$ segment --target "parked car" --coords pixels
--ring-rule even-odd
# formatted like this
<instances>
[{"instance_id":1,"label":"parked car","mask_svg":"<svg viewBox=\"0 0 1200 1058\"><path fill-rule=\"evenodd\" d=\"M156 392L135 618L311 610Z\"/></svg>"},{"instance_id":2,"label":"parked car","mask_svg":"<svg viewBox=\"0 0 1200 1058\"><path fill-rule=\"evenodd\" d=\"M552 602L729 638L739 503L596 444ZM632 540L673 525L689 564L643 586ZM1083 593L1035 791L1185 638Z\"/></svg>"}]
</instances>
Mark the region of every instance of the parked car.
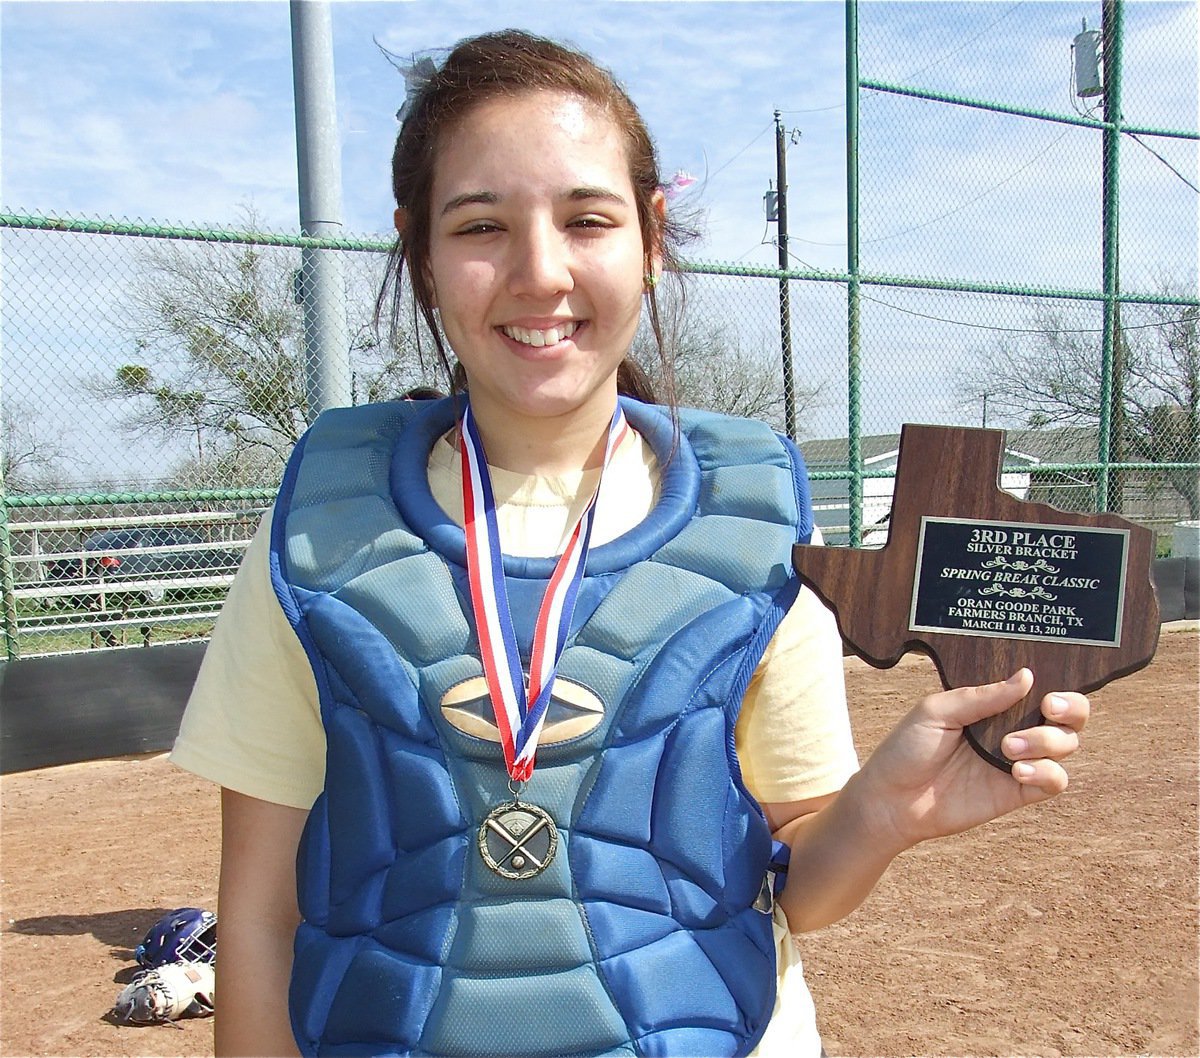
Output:
<instances>
[{"instance_id":1,"label":"parked car","mask_svg":"<svg viewBox=\"0 0 1200 1058\"><path fill-rule=\"evenodd\" d=\"M237 570L243 554L240 550L206 547L202 537L193 532L172 527L137 527L98 531L88 535L83 542L83 557L54 559L47 563L47 576L54 581L93 584L107 580L124 584L146 581L145 587L121 593L123 597L133 603L160 602L169 588L160 582L168 579L183 580L189 577L231 573ZM97 609L98 596L91 593L74 599L75 604Z\"/></svg>"}]
</instances>

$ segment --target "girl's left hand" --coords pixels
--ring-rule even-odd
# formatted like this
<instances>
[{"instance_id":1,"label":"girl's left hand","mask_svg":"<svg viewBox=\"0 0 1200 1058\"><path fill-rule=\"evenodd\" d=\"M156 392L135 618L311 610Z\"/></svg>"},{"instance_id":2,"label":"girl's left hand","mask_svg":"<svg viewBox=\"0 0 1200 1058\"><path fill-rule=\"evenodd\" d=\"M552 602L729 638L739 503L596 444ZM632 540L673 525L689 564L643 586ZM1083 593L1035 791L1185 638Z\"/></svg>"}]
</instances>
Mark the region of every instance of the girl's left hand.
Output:
<instances>
[{"instance_id":1,"label":"girl's left hand","mask_svg":"<svg viewBox=\"0 0 1200 1058\"><path fill-rule=\"evenodd\" d=\"M1034 679L1029 669L1021 669L1005 682L936 693L918 703L871 756L858 776L870 790L862 803L872 818L866 821L874 833L900 850L927 839L958 833L1020 807L1048 799L1065 790L1069 780L1062 762L1079 747L1079 734L1087 722L1091 705L1085 695L1064 691L1047 695L1041 705L1047 723L1005 736L1000 748L1015 763L1009 775L983 760L966 741L962 730L972 723L1005 710L1027 695Z\"/></svg>"}]
</instances>

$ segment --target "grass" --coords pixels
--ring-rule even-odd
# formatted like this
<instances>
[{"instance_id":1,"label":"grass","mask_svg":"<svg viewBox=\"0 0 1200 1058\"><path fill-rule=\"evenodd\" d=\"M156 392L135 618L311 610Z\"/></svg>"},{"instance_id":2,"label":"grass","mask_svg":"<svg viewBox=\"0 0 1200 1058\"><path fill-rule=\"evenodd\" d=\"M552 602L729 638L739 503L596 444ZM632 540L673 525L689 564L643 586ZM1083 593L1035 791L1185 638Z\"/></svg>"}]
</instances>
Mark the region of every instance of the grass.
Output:
<instances>
[{"instance_id":1,"label":"grass","mask_svg":"<svg viewBox=\"0 0 1200 1058\"><path fill-rule=\"evenodd\" d=\"M43 632L27 632L21 635L19 641L19 656L31 656L103 649L114 646L138 645L159 645L167 643L184 642L208 637L211 633L214 621L208 620L185 624L158 624L151 626L152 632L148 644L144 643L137 628L128 628L114 632L114 642L105 642L100 634L83 630Z\"/></svg>"},{"instance_id":2,"label":"grass","mask_svg":"<svg viewBox=\"0 0 1200 1058\"><path fill-rule=\"evenodd\" d=\"M20 599L17 603L18 655L29 656L83 651L120 646L154 645L207 638L211 633L217 611L224 599L225 589L203 588L171 592L162 604L110 608L100 612L69 605L50 607L40 600ZM61 628L65 624L83 624L83 628Z\"/></svg>"}]
</instances>

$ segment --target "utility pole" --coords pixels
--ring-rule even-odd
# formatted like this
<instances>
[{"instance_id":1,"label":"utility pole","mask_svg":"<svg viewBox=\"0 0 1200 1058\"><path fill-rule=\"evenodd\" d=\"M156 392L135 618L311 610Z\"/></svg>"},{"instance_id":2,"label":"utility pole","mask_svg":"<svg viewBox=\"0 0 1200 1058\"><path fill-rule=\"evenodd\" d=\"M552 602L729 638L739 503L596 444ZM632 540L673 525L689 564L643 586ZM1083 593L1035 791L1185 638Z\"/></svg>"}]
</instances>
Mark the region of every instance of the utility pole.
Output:
<instances>
[{"instance_id":1,"label":"utility pole","mask_svg":"<svg viewBox=\"0 0 1200 1058\"><path fill-rule=\"evenodd\" d=\"M794 441L796 437L795 385L793 371L789 281L781 276L779 283L780 325L785 411L785 424L787 436ZM777 185L778 260L780 271L789 270L787 212L786 146L780 110L774 110L776 141Z\"/></svg>"},{"instance_id":2,"label":"utility pole","mask_svg":"<svg viewBox=\"0 0 1200 1058\"><path fill-rule=\"evenodd\" d=\"M303 235L318 238L336 238L342 235L340 149L334 91L331 14L328 0L291 0L290 9L297 145L300 222ZM325 408L350 405L349 335L346 319L344 276L339 251L303 246L296 298L303 306L307 415L310 422Z\"/></svg>"}]
</instances>

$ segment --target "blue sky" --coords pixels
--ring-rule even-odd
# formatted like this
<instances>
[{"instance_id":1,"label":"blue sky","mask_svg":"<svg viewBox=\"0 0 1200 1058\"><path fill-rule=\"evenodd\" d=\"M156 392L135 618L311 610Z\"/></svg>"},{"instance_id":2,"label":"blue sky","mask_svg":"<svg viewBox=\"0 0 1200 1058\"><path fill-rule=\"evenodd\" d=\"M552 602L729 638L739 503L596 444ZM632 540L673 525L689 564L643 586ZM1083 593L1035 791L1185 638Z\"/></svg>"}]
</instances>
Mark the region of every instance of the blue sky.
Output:
<instances>
[{"instance_id":1,"label":"blue sky","mask_svg":"<svg viewBox=\"0 0 1200 1058\"><path fill-rule=\"evenodd\" d=\"M333 3L337 97L343 153L344 219L348 232L385 231L391 214L387 165L403 85L372 40L399 54L446 46L468 33L514 24L575 43L615 70L640 105L658 142L664 171L682 168L708 180L691 193L706 214L708 239L696 252L706 258L771 264L776 251L765 245L762 196L774 172L773 109L802 134L789 151L792 235L800 258L823 268L842 265L844 240L843 6L832 0L756 2L350 2ZM106 2L10 2L2 4L3 200L7 208L188 223L230 224L243 203L252 202L272 227L289 230L297 225L294 127L288 5L282 0L218 3ZM1084 17L1097 27L1100 3L901 3L864 0L860 8L862 75L1069 113L1070 42ZM901 223L879 222L879 236L956 209L957 225L1007 207L1004 186L989 197L986 189L1023 165L1066 128L1005 119L963 126L956 144L909 145L904 172L882 179L868 207ZM1195 5L1135 2L1127 9L1126 69L1142 74L1126 82L1126 117L1147 124L1183 127L1196 123ZM1069 174L1078 133L1034 171L1042 182ZM1177 167L1195 166L1195 147L1169 141L1164 152ZM952 165L957 186L929 195ZM883 146L902 130L884 126L873 143ZM873 175L864 163L864 191Z\"/></svg>"},{"instance_id":2,"label":"blue sky","mask_svg":"<svg viewBox=\"0 0 1200 1058\"><path fill-rule=\"evenodd\" d=\"M290 230L297 224L294 126L288 7L287 3L7 3L3 10L4 201L10 207L193 223L228 223L242 202L252 201L271 226ZM830 176L831 206L841 204L842 8L837 3L516 3L334 3L333 8L337 100L343 149L344 221L349 232L382 232L390 221L388 158L404 84L372 41L400 54L447 46L468 33L514 24L578 44L614 70L638 102L659 142L663 169L714 173L702 196L709 207L712 244L720 256L738 256L754 246L763 232L762 195L774 170L772 109L812 109L814 145L831 129L835 149L820 165ZM793 42L792 50L770 47L783 35ZM757 259L771 261L769 247Z\"/></svg>"},{"instance_id":3,"label":"blue sky","mask_svg":"<svg viewBox=\"0 0 1200 1058\"><path fill-rule=\"evenodd\" d=\"M844 7L840 0L625 2L410 0L367 3L337 0L332 5L346 233L384 235L392 214L388 165L404 83L373 41L400 55L447 47L463 36L512 24L576 44L613 70L638 103L657 141L665 176L681 168L700 178L682 200L702 214L705 239L689 251L691 258L773 267L778 259L761 200L775 174L773 111L779 109L794 140L787 150L792 264L840 271L845 265ZM205 2L7 0L0 4L0 200L5 210L198 226L237 226L248 204L271 230L295 231L298 219L289 7L284 0ZM867 272L1093 289L1100 288L1100 137L1069 126L864 92L862 108L862 264ZM861 1L859 9L861 76L1065 115L1082 106L1071 94L1071 42L1083 23L1100 26L1100 0ZM867 431L892 431L903 421L952 422L963 416L947 389L953 359L1029 321L1021 305L916 298L886 289L866 309ZM1128 290L1153 290L1163 277L1195 284L1198 196L1168 166L1198 184L1195 141L1148 138L1160 159L1129 139L1122 141L1122 281ZM1188 1L1128 0L1125 18L1125 119L1145 126L1194 129L1197 123L1197 7ZM833 395L803 428L810 435L836 435L844 429L845 320L836 289L805 284L794 292L799 369ZM769 345L775 310L765 283L755 324L746 323L746 288L712 284L694 300L700 309L724 316L745 341ZM100 305L118 296L119 275L77 277L80 304ZM80 343L119 364L127 354L111 327ZM5 384L18 395L41 366L14 361L10 342ZM9 255L6 276L24 267Z\"/></svg>"}]
</instances>

